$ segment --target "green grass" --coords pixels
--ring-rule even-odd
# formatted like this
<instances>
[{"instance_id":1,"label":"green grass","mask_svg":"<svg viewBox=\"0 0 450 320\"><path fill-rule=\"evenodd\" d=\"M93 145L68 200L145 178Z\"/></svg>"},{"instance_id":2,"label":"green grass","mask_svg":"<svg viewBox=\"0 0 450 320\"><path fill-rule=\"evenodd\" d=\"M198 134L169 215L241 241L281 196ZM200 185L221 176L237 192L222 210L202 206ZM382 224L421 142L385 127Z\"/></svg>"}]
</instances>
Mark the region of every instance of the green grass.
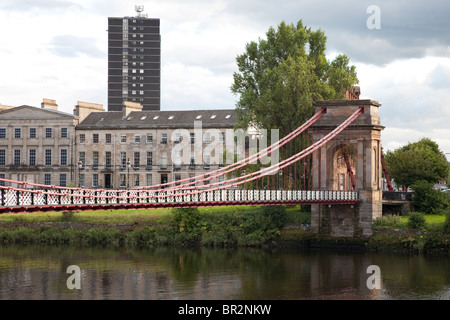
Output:
<instances>
[{"instance_id":1,"label":"green grass","mask_svg":"<svg viewBox=\"0 0 450 320\"><path fill-rule=\"evenodd\" d=\"M408 216L399 216L387 215L380 218L375 223L375 228L399 228L408 229ZM425 219L425 223L427 228L432 229L443 227L445 220L445 215L434 215L430 214L428 215L424 215Z\"/></svg>"},{"instance_id":2,"label":"green grass","mask_svg":"<svg viewBox=\"0 0 450 320\"><path fill-rule=\"evenodd\" d=\"M170 219L171 209L164 209L150 209L128 210L85 211L65 213L61 212L27 213L22 213L4 214L0 215L0 222L63 222L65 221L91 223L103 223L120 224L145 223L166 222ZM250 211L255 210L255 206L227 206L223 207L199 207L200 213L227 213Z\"/></svg>"}]
</instances>

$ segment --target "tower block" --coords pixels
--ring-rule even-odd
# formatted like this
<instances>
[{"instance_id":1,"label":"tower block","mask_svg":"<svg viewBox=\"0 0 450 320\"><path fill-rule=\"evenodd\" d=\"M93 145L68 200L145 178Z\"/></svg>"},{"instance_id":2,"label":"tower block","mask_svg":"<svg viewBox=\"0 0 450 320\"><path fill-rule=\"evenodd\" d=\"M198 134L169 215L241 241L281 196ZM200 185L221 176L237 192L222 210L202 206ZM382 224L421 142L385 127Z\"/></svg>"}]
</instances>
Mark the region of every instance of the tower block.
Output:
<instances>
[{"instance_id":1,"label":"tower block","mask_svg":"<svg viewBox=\"0 0 450 320\"><path fill-rule=\"evenodd\" d=\"M312 160L312 190L353 190L353 186L358 193L362 203L356 205L325 205L313 204L311 210L311 226L314 232L321 233L335 237L371 236L373 220L382 215L382 175L381 152L381 131L385 128L380 124L379 111L380 103L373 100L329 100L316 102L315 106L317 111L325 107L327 111L325 115L314 124L312 130L312 139L315 143L340 124L361 107L365 110L355 121L332 140L313 153Z\"/></svg>"}]
</instances>

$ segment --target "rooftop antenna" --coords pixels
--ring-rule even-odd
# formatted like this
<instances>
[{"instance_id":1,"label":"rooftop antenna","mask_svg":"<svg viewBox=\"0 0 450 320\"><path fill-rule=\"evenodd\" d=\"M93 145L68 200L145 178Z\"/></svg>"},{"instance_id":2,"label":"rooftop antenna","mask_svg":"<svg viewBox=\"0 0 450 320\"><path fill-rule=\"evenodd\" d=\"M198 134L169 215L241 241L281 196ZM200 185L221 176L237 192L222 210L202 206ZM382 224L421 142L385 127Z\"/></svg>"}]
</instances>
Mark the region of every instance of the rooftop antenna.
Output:
<instances>
[{"instance_id":1,"label":"rooftop antenna","mask_svg":"<svg viewBox=\"0 0 450 320\"><path fill-rule=\"evenodd\" d=\"M139 18L140 17L146 17L149 15L145 14L142 13L144 9L144 5L135 5L135 10L137 13Z\"/></svg>"}]
</instances>

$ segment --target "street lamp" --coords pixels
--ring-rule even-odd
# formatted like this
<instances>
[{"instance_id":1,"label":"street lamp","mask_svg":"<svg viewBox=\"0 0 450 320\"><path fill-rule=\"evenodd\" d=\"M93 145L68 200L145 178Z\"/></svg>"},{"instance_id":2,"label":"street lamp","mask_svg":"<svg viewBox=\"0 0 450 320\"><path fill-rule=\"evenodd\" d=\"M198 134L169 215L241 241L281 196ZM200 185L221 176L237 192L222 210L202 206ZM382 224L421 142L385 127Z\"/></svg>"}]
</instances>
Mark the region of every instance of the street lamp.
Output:
<instances>
[{"instance_id":1,"label":"street lamp","mask_svg":"<svg viewBox=\"0 0 450 320\"><path fill-rule=\"evenodd\" d=\"M128 157L127 164L127 189L129 189L129 172L131 167L131 163L129 158Z\"/></svg>"},{"instance_id":2,"label":"street lamp","mask_svg":"<svg viewBox=\"0 0 450 320\"><path fill-rule=\"evenodd\" d=\"M78 186L80 189L81 185L81 170L83 167L83 163L80 159L78 162Z\"/></svg>"}]
</instances>

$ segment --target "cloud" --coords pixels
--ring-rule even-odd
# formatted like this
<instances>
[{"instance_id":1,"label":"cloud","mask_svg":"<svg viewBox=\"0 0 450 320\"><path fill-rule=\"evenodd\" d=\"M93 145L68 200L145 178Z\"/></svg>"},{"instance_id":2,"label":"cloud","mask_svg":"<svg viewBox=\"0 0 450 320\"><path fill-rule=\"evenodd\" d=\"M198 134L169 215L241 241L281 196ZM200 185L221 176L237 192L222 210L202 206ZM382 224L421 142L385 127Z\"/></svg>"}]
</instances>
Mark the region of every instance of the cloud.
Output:
<instances>
[{"instance_id":1,"label":"cloud","mask_svg":"<svg viewBox=\"0 0 450 320\"><path fill-rule=\"evenodd\" d=\"M78 3L74 1L62 0L3 0L0 4L0 8L4 10L11 11L26 12L35 11L44 12L66 10L73 7L81 7Z\"/></svg>"},{"instance_id":2,"label":"cloud","mask_svg":"<svg viewBox=\"0 0 450 320\"><path fill-rule=\"evenodd\" d=\"M93 58L107 58L106 53L102 51L96 47L96 39L88 37L80 37L72 35L59 35L54 37L50 43L50 50L60 56L70 58L77 57L82 55L86 55Z\"/></svg>"}]
</instances>

